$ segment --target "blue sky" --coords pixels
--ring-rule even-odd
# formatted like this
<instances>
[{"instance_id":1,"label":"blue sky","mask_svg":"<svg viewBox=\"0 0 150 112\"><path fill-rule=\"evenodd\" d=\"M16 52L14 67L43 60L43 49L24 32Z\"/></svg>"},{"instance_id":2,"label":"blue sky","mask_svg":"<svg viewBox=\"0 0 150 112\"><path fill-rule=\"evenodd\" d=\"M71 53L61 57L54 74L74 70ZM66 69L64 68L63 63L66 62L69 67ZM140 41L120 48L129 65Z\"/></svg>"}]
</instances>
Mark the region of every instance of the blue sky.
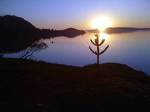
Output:
<instances>
[{"instance_id":1,"label":"blue sky","mask_svg":"<svg viewBox=\"0 0 150 112\"><path fill-rule=\"evenodd\" d=\"M95 17L101 15L109 16L113 21L113 26L124 26L145 27L150 27L150 0L0 0L0 15L5 15L7 14L19 16L24 18L29 21L36 26L40 28L53 28L62 29L67 27L86 28L86 29L90 28L90 21Z\"/></svg>"}]
</instances>

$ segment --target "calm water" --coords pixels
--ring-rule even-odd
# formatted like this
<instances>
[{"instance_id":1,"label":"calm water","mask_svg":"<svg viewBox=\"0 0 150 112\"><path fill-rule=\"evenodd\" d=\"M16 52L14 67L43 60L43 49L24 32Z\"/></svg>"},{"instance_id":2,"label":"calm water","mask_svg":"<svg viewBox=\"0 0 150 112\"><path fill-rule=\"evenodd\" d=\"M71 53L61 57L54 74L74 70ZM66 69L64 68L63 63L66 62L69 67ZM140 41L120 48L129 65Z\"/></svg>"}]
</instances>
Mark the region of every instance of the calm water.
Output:
<instances>
[{"instance_id":1,"label":"calm water","mask_svg":"<svg viewBox=\"0 0 150 112\"><path fill-rule=\"evenodd\" d=\"M149 70L150 64L150 32L135 32L133 33L112 34L111 34L107 40L106 41L102 48L103 48L108 44L110 45L109 49L100 57L100 63L105 63L109 62L126 64L138 70L142 70L148 74L150 74L150 68ZM38 51L37 52L33 54L32 59L40 60L52 63L65 64L69 65L82 66L89 64L92 64L96 62L96 55L92 54L88 47L89 47L89 45L94 48L90 42L89 40L95 38L93 34L87 33L87 34L73 38L62 37L54 38L53 40L51 39L41 40L44 42L48 45L48 48ZM6 57L16 57L20 55L22 53L15 53L17 54L6 55ZM52 45L51 41L55 41Z\"/></svg>"}]
</instances>

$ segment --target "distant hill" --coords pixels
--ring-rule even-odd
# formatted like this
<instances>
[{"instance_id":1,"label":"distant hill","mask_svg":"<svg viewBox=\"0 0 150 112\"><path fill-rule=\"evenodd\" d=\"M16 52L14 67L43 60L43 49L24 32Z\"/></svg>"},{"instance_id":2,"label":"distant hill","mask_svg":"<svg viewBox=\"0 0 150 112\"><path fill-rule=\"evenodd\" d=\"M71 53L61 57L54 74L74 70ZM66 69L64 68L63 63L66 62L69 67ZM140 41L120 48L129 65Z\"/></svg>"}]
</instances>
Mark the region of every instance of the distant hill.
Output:
<instances>
[{"instance_id":1,"label":"distant hill","mask_svg":"<svg viewBox=\"0 0 150 112\"><path fill-rule=\"evenodd\" d=\"M53 30L45 29L41 29L41 33L44 39L45 36L45 38L56 37L65 36L69 38L71 38L75 37L79 35L83 35L85 32L86 31L76 29L74 28L66 28L68 29L60 30L55 30L51 29Z\"/></svg>"},{"instance_id":2,"label":"distant hill","mask_svg":"<svg viewBox=\"0 0 150 112\"><path fill-rule=\"evenodd\" d=\"M141 28L127 27L109 27L111 28L107 28L106 31L108 33L125 33L139 31L150 31L150 28Z\"/></svg>"},{"instance_id":3,"label":"distant hill","mask_svg":"<svg viewBox=\"0 0 150 112\"><path fill-rule=\"evenodd\" d=\"M73 37L74 37L78 35L81 35L85 33L86 32L82 30L78 30L74 28L68 28L63 30L64 36L70 35L68 36Z\"/></svg>"},{"instance_id":4,"label":"distant hill","mask_svg":"<svg viewBox=\"0 0 150 112\"><path fill-rule=\"evenodd\" d=\"M128 27L110 27L108 28L107 28L105 32L110 34L113 33L126 33L138 31L150 31L150 28L142 28ZM98 33L101 32L96 29L92 29L90 30L86 30L86 32L94 33Z\"/></svg>"},{"instance_id":5,"label":"distant hill","mask_svg":"<svg viewBox=\"0 0 150 112\"><path fill-rule=\"evenodd\" d=\"M9 112L9 110L14 111L21 112L28 109L28 112L36 112L41 110L43 112L101 112L98 110L103 110L103 112L122 112L139 111L143 112L150 111L149 105L150 103L150 77L144 73L140 71L135 70L126 65L119 64L115 63L108 63L99 65L98 70L96 65L91 65L83 67L79 67L69 66L57 64L50 64L42 62L38 62L29 60L15 59L0 59L0 85L1 93L0 91L1 104L1 108L3 108Z\"/></svg>"},{"instance_id":6,"label":"distant hill","mask_svg":"<svg viewBox=\"0 0 150 112\"><path fill-rule=\"evenodd\" d=\"M50 38L58 36L61 36L74 37L81 34L83 34L86 32L72 28L70 28L63 30L57 30L41 29L37 28L29 22L26 20L20 17L8 15L5 16L0 16L0 53L6 53L17 52L25 49L30 46L35 42L43 38Z\"/></svg>"},{"instance_id":7,"label":"distant hill","mask_svg":"<svg viewBox=\"0 0 150 112\"><path fill-rule=\"evenodd\" d=\"M86 30L86 32L93 33L99 33L99 30L97 29L89 29L91 30Z\"/></svg>"}]
</instances>

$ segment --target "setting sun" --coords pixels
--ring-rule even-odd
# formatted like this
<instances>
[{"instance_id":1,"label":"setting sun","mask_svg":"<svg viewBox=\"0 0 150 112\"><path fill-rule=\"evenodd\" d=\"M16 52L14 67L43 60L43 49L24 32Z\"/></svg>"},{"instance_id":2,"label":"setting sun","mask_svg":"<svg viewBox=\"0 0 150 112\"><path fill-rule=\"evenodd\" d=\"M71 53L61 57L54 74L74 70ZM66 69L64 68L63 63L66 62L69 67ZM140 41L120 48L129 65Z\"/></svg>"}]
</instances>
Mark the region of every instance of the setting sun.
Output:
<instances>
[{"instance_id":1,"label":"setting sun","mask_svg":"<svg viewBox=\"0 0 150 112\"><path fill-rule=\"evenodd\" d=\"M103 31L107 28L112 26L112 22L111 18L107 17L98 17L94 19L93 19L91 24L92 26L92 28L97 29L101 31Z\"/></svg>"}]
</instances>

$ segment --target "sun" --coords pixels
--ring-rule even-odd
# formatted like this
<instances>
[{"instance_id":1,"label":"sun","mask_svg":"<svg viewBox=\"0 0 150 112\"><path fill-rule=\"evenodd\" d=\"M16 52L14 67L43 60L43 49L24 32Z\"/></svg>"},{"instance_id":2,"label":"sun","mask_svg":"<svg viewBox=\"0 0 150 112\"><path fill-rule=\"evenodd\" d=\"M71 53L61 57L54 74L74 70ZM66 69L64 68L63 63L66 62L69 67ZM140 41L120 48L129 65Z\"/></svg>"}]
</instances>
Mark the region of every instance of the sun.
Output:
<instances>
[{"instance_id":1,"label":"sun","mask_svg":"<svg viewBox=\"0 0 150 112\"><path fill-rule=\"evenodd\" d=\"M111 18L104 16L102 17L98 17L92 20L91 24L92 26L92 28L97 29L101 31L103 31L107 28L112 26L112 22Z\"/></svg>"}]
</instances>

